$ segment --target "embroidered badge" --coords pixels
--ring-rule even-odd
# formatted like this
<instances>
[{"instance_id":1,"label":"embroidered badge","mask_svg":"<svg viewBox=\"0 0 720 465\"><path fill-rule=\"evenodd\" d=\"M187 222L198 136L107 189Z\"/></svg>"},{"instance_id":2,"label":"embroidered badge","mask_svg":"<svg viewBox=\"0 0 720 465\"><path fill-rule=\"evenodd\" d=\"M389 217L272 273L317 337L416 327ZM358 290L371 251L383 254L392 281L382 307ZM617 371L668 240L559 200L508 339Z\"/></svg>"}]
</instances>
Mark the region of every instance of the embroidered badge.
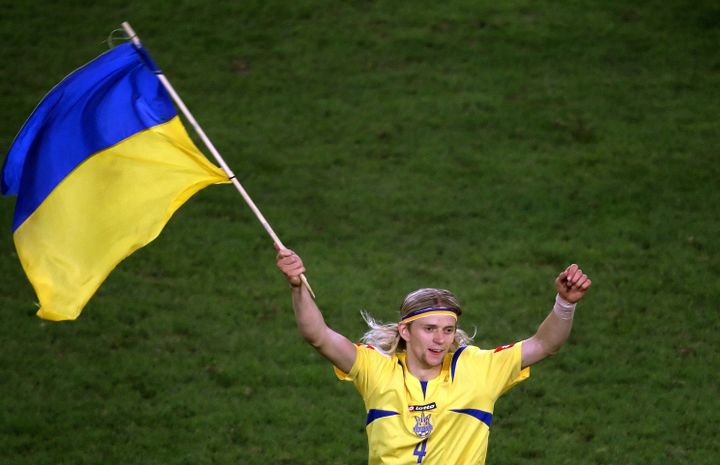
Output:
<instances>
[{"instance_id":1,"label":"embroidered badge","mask_svg":"<svg viewBox=\"0 0 720 465\"><path fill-rule=\"evenodd\" d=\"M425 415L422 411L420 416L415 416L416 424L412 431L420 438L427 438L431 433L433 429L433 426L430 422L431 418L431 414Z\"/></svg>"}]
</instances>

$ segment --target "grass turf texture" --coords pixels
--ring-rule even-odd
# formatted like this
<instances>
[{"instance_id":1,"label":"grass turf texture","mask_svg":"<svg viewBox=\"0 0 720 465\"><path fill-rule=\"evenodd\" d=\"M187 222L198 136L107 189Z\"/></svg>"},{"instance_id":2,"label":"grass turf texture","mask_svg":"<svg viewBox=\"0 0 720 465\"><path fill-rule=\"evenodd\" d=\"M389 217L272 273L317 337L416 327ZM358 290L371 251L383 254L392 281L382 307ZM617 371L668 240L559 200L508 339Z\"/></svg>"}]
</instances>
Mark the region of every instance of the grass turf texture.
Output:
<instances>
[{"instance_id":1,"label":"grass turf texture","mask_svg":"<svg viewBox=\"0 0 720 465\"><path fill-rule=\"evenodd\" d=\"M478 328L478 345L490 347L530 336L552 305L554 275L572 260L582 264L596 284L579 308L573 335L559 356L536 367L532 378L497 402L488 462L507 464L714 464L720 451L715 438L720 407L717 395L720 209L717 111L720 94L720 9L712 2L502 2L199 2L4 2L0 30L1 145L6 148L39 99L64 76L106 49L102 40L125 19L130 22L286 244L300 252L329 324L354 339L362 334L361 308L391 321L404 294L417 287L432 286L454 289L467 309L460 324ZM183 207L156 241L118 266L76 323L53 324L34 318L33 294L14 253L10 230L14 198L1 198L0 301L5 323L0 326L0 462L10 464L362 464L366 459L363 406L352 385L336 382L329 366L296 335L286 286L274 267L274 250L261 228L232 187L210 187Z\"/></svg>"}]
</instances>

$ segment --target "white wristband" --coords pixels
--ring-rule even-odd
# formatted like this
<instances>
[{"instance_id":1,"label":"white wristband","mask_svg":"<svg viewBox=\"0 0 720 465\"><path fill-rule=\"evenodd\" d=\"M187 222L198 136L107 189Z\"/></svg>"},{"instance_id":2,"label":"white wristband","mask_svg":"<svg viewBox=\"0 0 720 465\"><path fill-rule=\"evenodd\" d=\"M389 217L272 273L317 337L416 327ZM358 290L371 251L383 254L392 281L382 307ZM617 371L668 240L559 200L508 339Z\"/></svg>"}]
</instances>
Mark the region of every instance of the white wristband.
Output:
<instances>
[{"instance_id":1,"label":"white wristband","mask_svg":"<svg viewBox=\"0 0 720 465\"><path fill-rule=\"evenodd\" d=\"M572 320L575 312L576 304L568 302L564 299L557 293L555 301L555 304L553 308L553 312L561 319L566 320Z\"/></svg>"}]
</instances>

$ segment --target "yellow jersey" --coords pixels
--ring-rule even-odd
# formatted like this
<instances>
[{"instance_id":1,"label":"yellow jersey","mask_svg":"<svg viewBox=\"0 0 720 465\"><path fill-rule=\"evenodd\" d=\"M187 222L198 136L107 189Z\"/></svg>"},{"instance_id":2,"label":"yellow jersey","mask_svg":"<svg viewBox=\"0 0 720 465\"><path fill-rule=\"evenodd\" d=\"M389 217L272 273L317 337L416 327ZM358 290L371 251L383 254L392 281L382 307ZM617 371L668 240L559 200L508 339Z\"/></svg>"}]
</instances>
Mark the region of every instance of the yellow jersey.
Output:
<instances>
[{"instance_id":1,"label":"yellow jersey","mask_svg":"<svg viewBox=\"0 0 720 465\"><path fill-rule=\"evenodd\" d=\"M444 358L440 375L423 383L408 371L404 352L388 356L367 345L358 345L356 361L348 374L334 368L339 379L353 382L363 398L367 412L367 430L369 449L369 465L408 465L413 464L446 465L483 465L485 461L495 401L511 387L529 377L530 370L521 368L521 342L484 351L474 346L462 347Z\"/></svg>"}]
</instances>

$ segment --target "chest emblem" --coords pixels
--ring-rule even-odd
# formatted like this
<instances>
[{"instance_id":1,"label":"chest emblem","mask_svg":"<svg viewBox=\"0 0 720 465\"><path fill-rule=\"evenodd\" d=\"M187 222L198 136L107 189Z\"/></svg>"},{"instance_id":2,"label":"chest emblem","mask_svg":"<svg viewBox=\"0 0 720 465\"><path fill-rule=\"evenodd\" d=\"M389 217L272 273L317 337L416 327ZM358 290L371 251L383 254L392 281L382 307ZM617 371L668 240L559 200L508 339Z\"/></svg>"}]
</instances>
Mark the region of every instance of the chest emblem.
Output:
<instances>
[{"instance_id":1,"label":"chest emblem","mask_svg":"<svg viewBox=\"0 0 720 465\"><path fill-rule=\"evenodd\" d=\"M433 430L433 426L430 421L432 414L425 415L422 411L420 416L416 416L414 417L416 424L412 431L420 438L427 438Z\"/></svg>"}]
</instances>

